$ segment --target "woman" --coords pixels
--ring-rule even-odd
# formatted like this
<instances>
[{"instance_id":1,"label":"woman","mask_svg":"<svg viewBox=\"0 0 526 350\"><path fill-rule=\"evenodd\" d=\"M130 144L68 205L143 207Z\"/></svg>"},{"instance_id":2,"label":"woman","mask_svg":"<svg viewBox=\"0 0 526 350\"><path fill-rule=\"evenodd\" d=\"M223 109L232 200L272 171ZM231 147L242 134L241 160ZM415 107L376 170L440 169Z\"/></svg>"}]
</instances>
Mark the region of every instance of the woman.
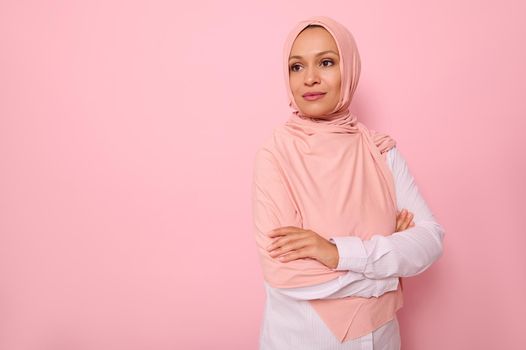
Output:
<instances>
[{"instance_id":1,"label":"woman","mask_svg":"<svg viewBox=\"0 0 526 350\"><path fill-rule=\"evenodd\" d=\"M345 27L328 17L314 17L297 24L286 40L284 50L284 73L292 113L285 124L278 126L255 155L253 187L253 212L255 235L263 273L267 298L260 337L260 349L399 349L401 343L396 312L403 304L401 278L415 275L425 270L441 255L444 230L436 221L419 192L404 160L391 136L367 129L348 109L359 79L360 59L354 39Z\"/></svg>"}]
</instances>

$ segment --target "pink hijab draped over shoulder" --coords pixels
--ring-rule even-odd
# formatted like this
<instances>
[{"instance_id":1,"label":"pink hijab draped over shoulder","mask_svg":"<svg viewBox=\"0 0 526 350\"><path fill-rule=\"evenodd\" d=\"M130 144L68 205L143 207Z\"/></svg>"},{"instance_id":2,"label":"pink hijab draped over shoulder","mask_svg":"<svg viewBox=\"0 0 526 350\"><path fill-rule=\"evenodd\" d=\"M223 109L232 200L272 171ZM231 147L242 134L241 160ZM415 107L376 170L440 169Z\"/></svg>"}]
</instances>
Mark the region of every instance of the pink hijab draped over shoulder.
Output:
<instances>
[{"instance_id":1,"label":"pink hijab draped over shoulder","mask_svg":"<svg viewBox=\"0 0 526 350\"><path fill-rule=\"evenodd\" d=\"M283 263L269 255L265 248L273 241L266 235L273 229L284 226L294 226L312 230L327 239L337 236L357 236L365 240L376 234L389 235L395 232L397 209L393 178L386 161L386 152L395 146L395 141L388 135L370 130L350 112L349 107L360 76L360 58L353 35L342 25L329 17L319 16L299 22L288 35L284 45L283 66L286 87L292 112L287 121L274 129L273 133L256 153L254 166L253 191L253 213L255 236L265 281L273 288L288 288L308 286L335 279L347 272L333 270L313 259L301 259ZM323 26L333 37L337 45L340 57L341 87L340 100L331 113L317 119L302 115L295 102L289 83L289 65L288 60L293 43L300 32L311 24ZM335 336L341 341L357 338L367 334L394 318L396 312L403 304L401 286L396 291L388 292L377 298L348 297L339 299L320 299L308 301Z\"/></svg>"}]
</instances>

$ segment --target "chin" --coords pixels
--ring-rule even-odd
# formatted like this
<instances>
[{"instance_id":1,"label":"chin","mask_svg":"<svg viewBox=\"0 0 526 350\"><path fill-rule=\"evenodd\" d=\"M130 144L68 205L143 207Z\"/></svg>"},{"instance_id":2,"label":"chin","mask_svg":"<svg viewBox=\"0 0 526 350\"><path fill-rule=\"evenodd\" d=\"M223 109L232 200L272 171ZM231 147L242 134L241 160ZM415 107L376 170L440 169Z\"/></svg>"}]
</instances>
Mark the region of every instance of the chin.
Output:
<instances>
[{"instance_id":1,"label":"chin","mask_svg":"<svg viewBox=\"0 0 526 350\"><path fill-rule=\"evenodd\" d=\"M308 108L306 109L301 109L302 113L303 114L309 117L313 118L317 118L325 115L329 113L330 113L330 109L324 109L312 108Z\"/></svg>"},{"instance_id":2,"label":"chin","mask_svg":"<svg viewBox=\"0 0 526 350\"><path fill-rule=\"evenodd\" d=\"M323 117L331 112L335 108L337 101L332 104L332 100L330 104L324 103L302 103L297 105L302 114L308 117L315 118ZM323 102L328 102L327 100Z\"/></svg>"}]
</instances>

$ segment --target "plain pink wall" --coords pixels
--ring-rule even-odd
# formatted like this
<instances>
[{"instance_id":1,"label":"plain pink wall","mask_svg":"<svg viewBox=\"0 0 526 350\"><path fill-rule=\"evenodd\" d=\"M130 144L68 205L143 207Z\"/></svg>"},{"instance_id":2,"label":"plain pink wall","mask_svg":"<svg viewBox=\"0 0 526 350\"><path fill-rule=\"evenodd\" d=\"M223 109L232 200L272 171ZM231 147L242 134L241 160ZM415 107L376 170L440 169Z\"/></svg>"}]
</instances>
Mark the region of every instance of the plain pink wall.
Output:
<instances>
[{"instance_id":1,"label":"plain pink wall","mask_svg":"<svg viewBox=\"0 0 526 350\"><path fill-rule=\"evenodd\" d=\"M314 15L328 15L348 26L355 36L362 58L362 75L352 106L362 123L395 137L426 200L446 231L444 256L423 274L406 280L405 305L400 314L403 349L525 349L524 328L526 321L526 233L524 229L526 162L524 141L526 102L525 4L520 1L375 1L365 2L275 1L255 2L237 1L11 1L0 1L0 348L8 350L221 349L256 349L264 300L263 282L252 233L250 190L254 152L275 126L285 121L289 114L282 76L282 44L289 29L299 20Z\"/></svg>"}]
</instances>

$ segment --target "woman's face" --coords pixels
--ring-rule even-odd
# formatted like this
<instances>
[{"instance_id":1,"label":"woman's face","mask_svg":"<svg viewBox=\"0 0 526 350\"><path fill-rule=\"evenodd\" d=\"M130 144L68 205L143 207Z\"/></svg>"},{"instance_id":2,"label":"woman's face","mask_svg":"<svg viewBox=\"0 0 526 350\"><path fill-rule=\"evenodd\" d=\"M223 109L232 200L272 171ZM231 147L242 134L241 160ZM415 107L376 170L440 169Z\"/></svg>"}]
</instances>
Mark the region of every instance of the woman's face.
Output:
<instances>
[{"instance_id":1,"label":"woman's face","mask_svg":"<svg viewBox=\"0 0 526 350\"><path fill-rule=\"evenodd\" d=\"M314 118L328 114L334 109L338 102L340 97L340 90L341 78L339 64L339 54L337 46L332 36L326 29L319 27L314 27L306 29L298 35L293 44L289 58L289 80L292 93L297 106L304 115ZM317 94L309 97L308 94Z\"/></svg>"}]
</instances>

